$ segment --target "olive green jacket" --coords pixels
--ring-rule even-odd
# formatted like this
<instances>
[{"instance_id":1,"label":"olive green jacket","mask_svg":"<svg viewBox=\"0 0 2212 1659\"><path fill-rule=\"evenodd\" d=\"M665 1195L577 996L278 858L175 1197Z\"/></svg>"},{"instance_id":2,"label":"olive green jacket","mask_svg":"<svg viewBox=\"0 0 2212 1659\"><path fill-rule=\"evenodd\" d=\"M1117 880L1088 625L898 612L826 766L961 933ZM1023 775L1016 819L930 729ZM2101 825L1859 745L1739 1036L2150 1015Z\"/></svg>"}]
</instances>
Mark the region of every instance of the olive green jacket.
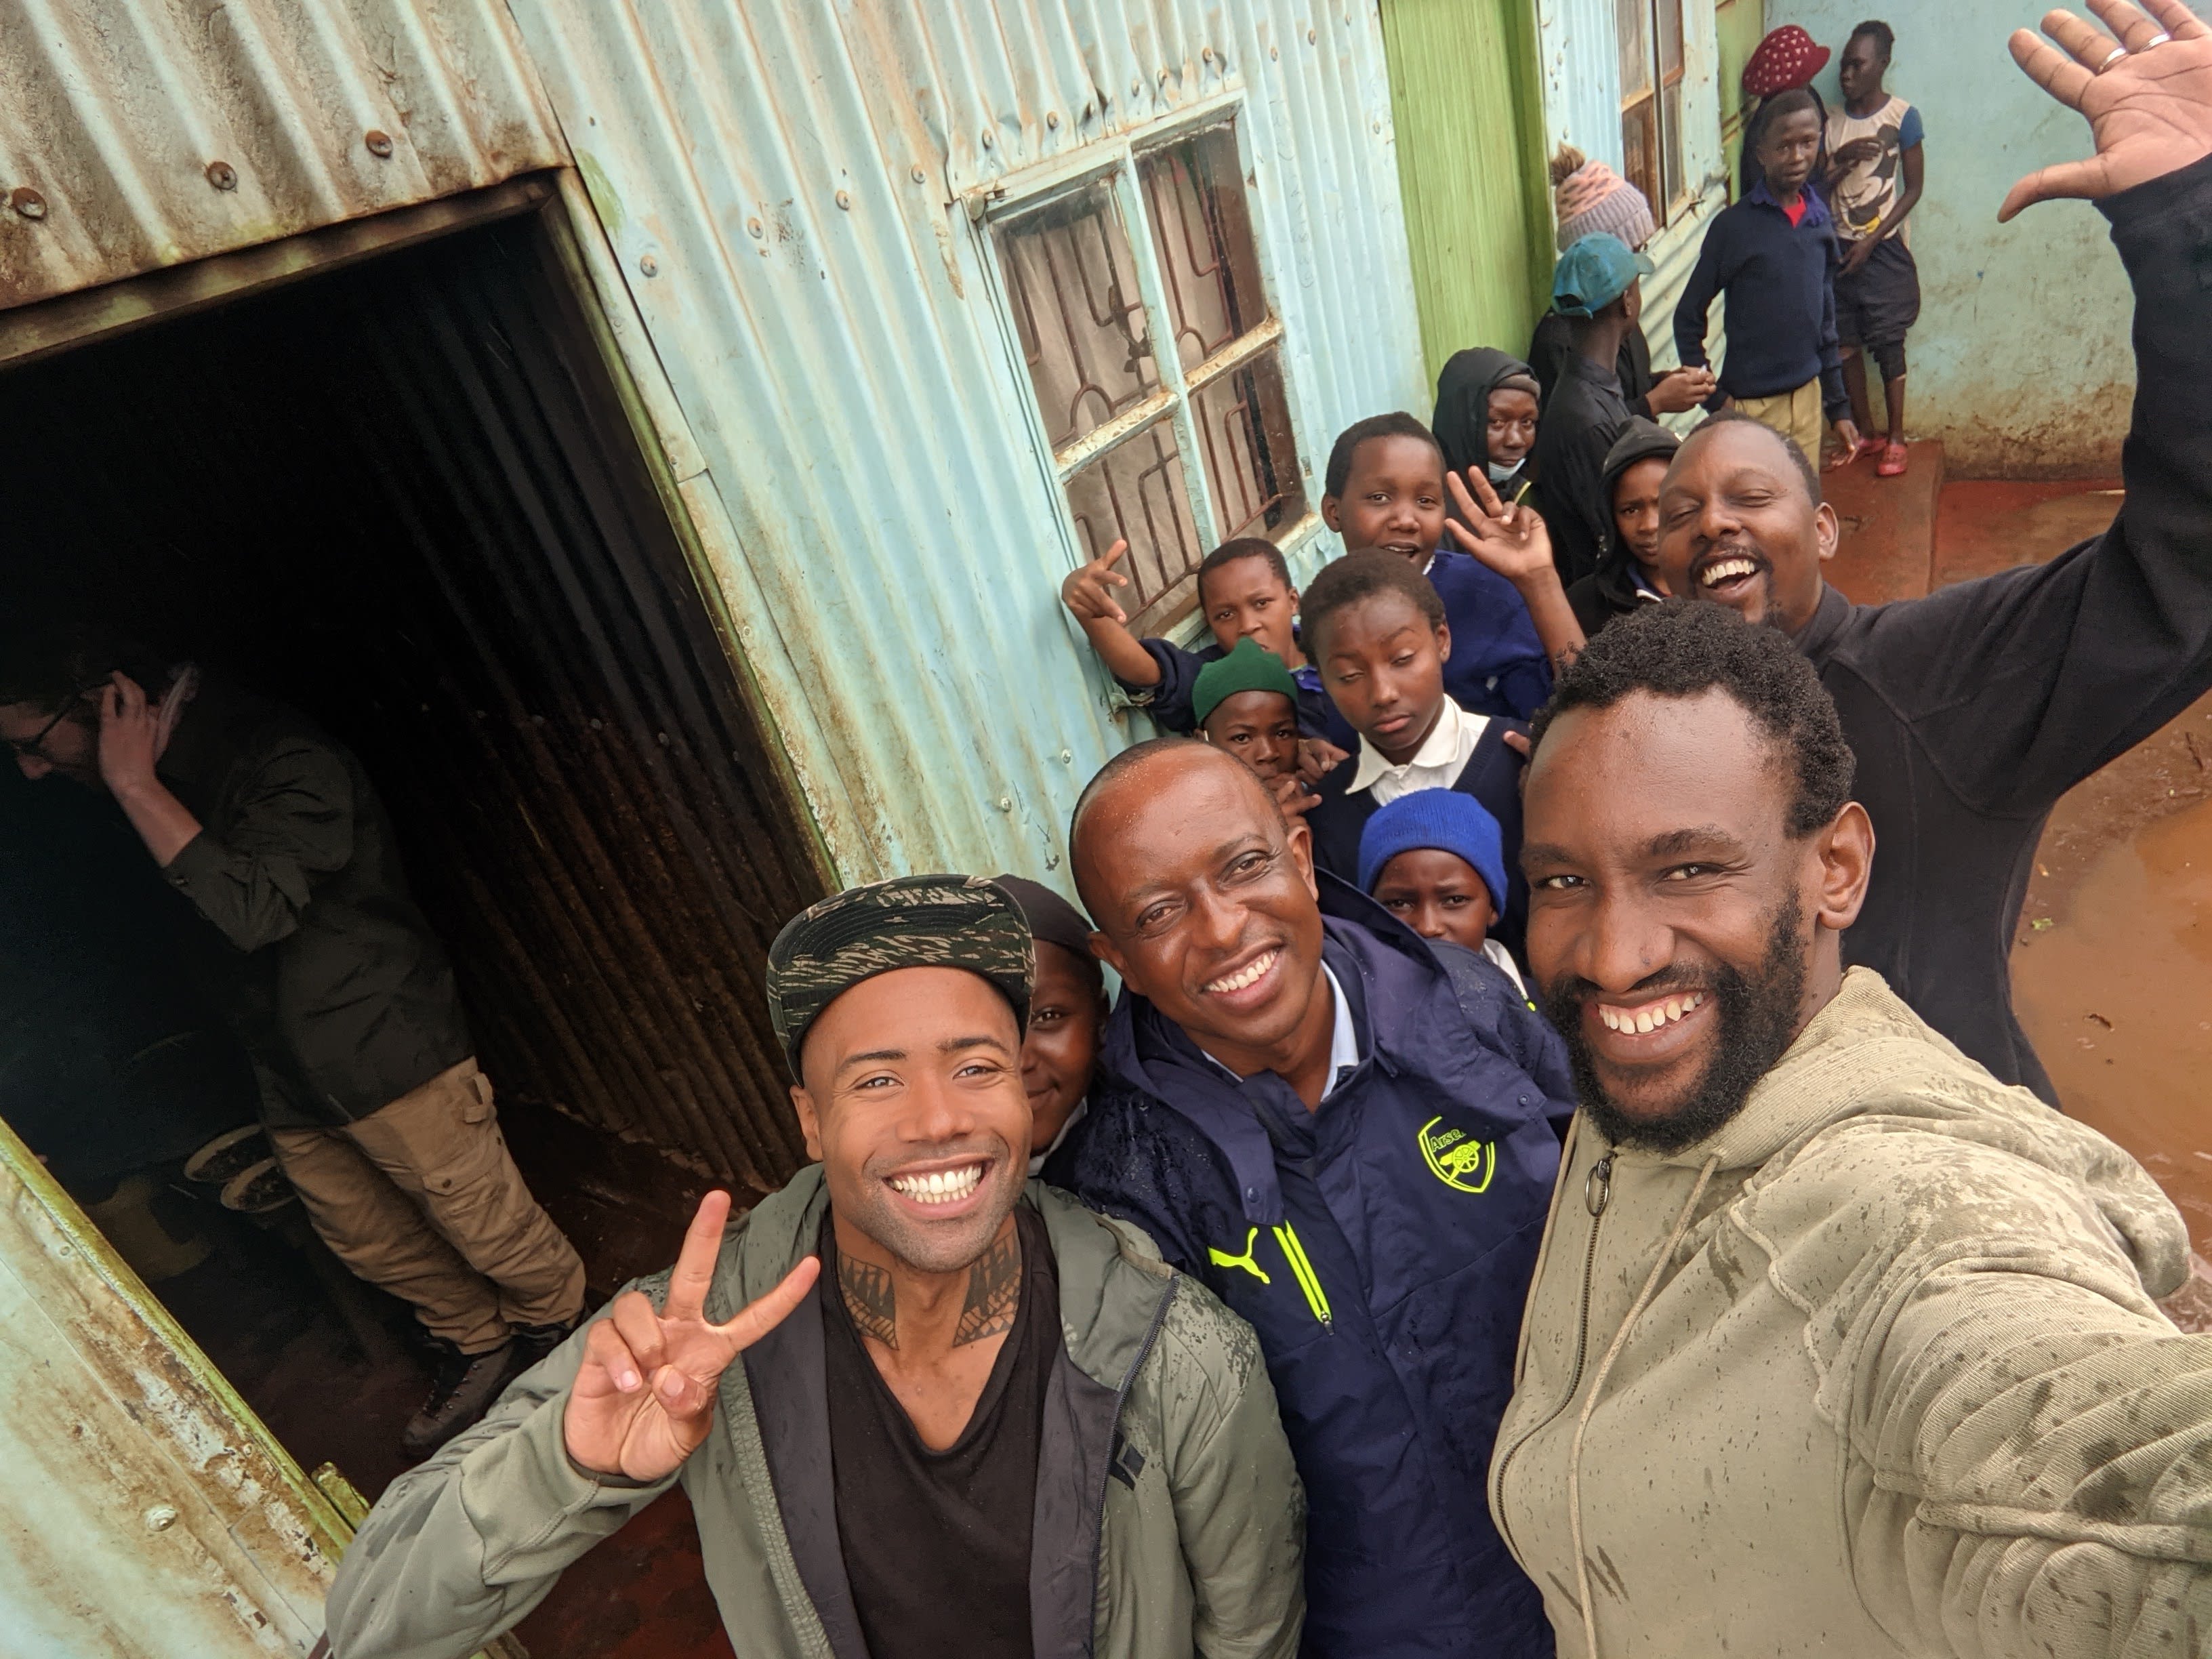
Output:
<instances>
[{"instance_id":1,"label":"olive green jacket","mask_svg":"<svg viewBox=\"0 0 2212 1659\"><path fill-rule=\"evenodd\" d=\"M1856 969L1723 1129L1670 1155L1610 1147L1585 1115L1571 1133L1523 1328L1515 1393L1492 1453L1492 1507L1510 1548L1544 1594L1562 1659L1905 1655L1984 1659L2204 1654L2212 1638L2212 1336L2179 1334L2153 1302L2184 1279L2187 1241L2176 1210L2136 1162L2104 1137L1992 1076L1922 1022L1871 969Z\"/></svg>"},{"instance_id":2,"label":"olive green jacket","mask_svg":"<svg viewBox=\"0 0 2212 1659\"><path fill-rule=\"evenodd\" d=\"M1142 1233L1081 1208L1063 1194L1032 1181L1027 1194L1043 1216L1057 1261L1064 1351L1049 1382L1038 1457L1030 1594L1036 1654L1118 1659L1294 1655L1303 1620L1304 1500L1255 1335L1204 1288L1168 1269ZM542 1601L562 1570L676 1481L617 1487L591 1480L566 1457L561 1421L584 1341L582 1332L514 1383L484 1421L392 1486L370 1514L343 1561L327 1606L334 1659L462 1659ZM736 1650L751 1659L866 1659L835 1524L820 1303L814 1295L726 1372L710 1435L678 1472L696 1515L706 1574ZM726 1239L706 1312L722 1320L770 1288L814 1248L828 1200L817 1165L756 1208ZM659 1298L665 1274L640 1286Z\"/></svg>"}]
</instances>

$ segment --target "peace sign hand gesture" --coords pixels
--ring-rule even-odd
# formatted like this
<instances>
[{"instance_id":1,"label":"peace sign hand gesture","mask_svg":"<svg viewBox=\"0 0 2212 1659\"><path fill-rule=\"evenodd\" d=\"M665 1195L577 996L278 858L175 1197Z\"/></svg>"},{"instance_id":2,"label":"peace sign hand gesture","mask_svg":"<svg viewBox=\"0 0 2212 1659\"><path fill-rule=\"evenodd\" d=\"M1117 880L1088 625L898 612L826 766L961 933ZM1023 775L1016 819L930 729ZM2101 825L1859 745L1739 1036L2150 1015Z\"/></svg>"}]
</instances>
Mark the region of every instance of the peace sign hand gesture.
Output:
<instances>
[{"instance_id":1,"label":"peace sign hand gesture","mask_svg":"<svg viewBox=\"0 0 2212 1659\"><path fill-rule=\"evenodd\" d=\"M1447 519L1446 530L1462 549L1492 570L1520 586L1554 570L1549 533L1540 516L1525 505L1504 503L1488 479L1478 469L1469 468L1464 477L1447 471L1447 488L1464 520Z\"/></svg>"},{"instance_id":2,"label":"peace sign hand gesture","mask_svg":"<svg viewBox=\"0 0 2212 1659\"><path fill-rule=\"evenodd\" d=\"M716 1189L706 1194L690 1224L661 1309L635 1290L617 1298L608 1316L590 1326L582 1364L569 1390L563 1419L564 1442L570 1459L585 1468L642 1482L656 1481L673 1474L708 1436L720 1376L738 1354L771 1331L803 1301L819 1272L819 1258L806 1256L773 1289L722 1324L709 1323L703 1313L731 1205L728 1193Z\"/></svg>"},{"instance_id":3,"label":"peace sign hand gesture","mask_svg":"<svg viewBox=\"0 0 2212 1659\"><path fill-rule=\"evenodd\" d=\"M2090 122L2097 154L2089 159L2045 167L2015 184L1998 212L2002 222L2038 201L2063 198L2100 199L2185 167L2212 152L2212 33L2182 0L2142 0L2141 8L2124 0L2088 0L2089 7L2112 33L2107 34L2068 10L2051 10L2041 25L2063 52L2024 29L2014 32L2008 46L2019 66L2057 101L2081 112Z\"/></svg>"}]
</instances>

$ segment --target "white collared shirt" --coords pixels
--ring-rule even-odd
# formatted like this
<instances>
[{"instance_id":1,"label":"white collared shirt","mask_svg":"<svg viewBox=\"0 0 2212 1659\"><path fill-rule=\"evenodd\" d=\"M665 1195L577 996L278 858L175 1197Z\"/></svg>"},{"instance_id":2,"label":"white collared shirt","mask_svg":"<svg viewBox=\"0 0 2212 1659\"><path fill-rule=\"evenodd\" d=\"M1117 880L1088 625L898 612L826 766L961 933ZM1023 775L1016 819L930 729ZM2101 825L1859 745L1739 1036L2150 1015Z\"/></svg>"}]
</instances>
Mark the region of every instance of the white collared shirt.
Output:
<instances>
[{"instance_id":1,"label":"white collared shirt","mask_svg":"<svg viewBox=\"0 0 2212 1659\"><path fill-rule=\"evenodd\" d=\"M1355 1022L1348 1001L1333 970L1324 963L1322 967L1333 1000L1334 1016L1329 1060L1329 1076L1322 1097L1325 1101L1349 1073L1359 1064L1361 1058ZM1224 1074L1240 1084L1245 1080L1217 1058L1208 1054L1206 1057Z\"/></svg>"},{"instance_id":2,"label":"white collared shirt","mask_svg":"<svg viewBox=\"0 0 2212 1659\"><path fill-rule=\"evenodd\" d=\"M1401 765L1391 763L1364 734L1361 737L1358 763L1346 793L1369 790L1378 807L1421 788L1450 788L1464 769L1489 724L1489 717L1469 713L1447 695L1438 721L1412 758Z\"/></svg>"},{"instance_id":3,"label":"white collared shirt","mask_svg":"<svg viewBox=\"0 0 2212 1659\"><path fill-rule=\"evenodd\" d=\"M1481 951L1505 974L1526 1000L1528 997L1528 988L1522 973L1508 949L1496 937L1486 936Z\"/></svg>"},{"instance_id":4,"label":"white collared shirt","mask_svg":"<svg viewBox=\"0 0 2212 1659\"><path fill-rule=\"evenodd\" d=\"M1047 1160L1066 1139L1070 1133L1087 1114L1087 1096L1074 1105L1051 1142L1042 1150L1034 1152L1029 1160L1028 1173L1032 1178L1040 1175Z\"/></svg>"}]
</instances>

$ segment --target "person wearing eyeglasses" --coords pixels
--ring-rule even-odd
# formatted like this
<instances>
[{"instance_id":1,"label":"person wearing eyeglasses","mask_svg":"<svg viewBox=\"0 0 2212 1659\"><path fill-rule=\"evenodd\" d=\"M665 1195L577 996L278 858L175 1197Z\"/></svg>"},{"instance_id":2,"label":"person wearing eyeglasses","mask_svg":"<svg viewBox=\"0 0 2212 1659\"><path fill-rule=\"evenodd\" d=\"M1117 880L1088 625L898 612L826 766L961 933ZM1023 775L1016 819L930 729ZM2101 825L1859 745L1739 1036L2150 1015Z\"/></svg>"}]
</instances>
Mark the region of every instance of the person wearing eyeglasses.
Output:
<instances>
[{"instance_id":1,"label":"person wearing eyeglasses","mask_svg":"<svg viewBox=\"0 0 2212 1659\"><path fill-rule=\"evenodd\" d=\"M446 952L407 890L385 807L358 760L299 713L182 666L150 674L131 647L94 629L37 629L32 639L0 641L0 738L27 779L64 778L112 798L164 877L214 931L229 967L216 991L253 1060L270 1158L240 1169L237 1182L290 1182L319 1235L356 1275L407 1300L443 1358L430 1396L402 1434L405 1450L422 1456L483 1414L508 1378L563 1340L582 1310L586 1272L574 1248L529 1192L496 1127L491 1085L477 1066Z\"/></svg>"}]
</instances>

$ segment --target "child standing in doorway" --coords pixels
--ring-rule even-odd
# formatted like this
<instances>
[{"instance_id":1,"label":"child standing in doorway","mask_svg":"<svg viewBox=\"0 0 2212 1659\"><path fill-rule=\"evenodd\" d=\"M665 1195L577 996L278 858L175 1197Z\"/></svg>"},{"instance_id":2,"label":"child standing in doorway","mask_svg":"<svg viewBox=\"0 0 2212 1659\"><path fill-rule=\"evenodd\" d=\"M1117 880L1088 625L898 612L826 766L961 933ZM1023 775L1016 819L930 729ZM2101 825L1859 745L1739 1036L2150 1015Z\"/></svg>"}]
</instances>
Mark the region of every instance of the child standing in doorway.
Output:
<instances>
[{"instance_id":1,"label":"child standing in doorway","mask_svg":"<svg viewBox=\"0 0 2212 1659\"><path fill-rule=\"evenodd\" d=\"M1817 465L1824 415L1833 422L1845 457L1856 455L1860 434L1850 416L1837 340L1832 280L1838 254L1830 213L1810 187L1823 137L1820 107L1810 92L1800 88L1782 92L1763 104L1746 143L1758 159L1762 176L1747 196L1714 217L1674 319L1677 347L1684 364L1704 365L1709 311L1715 299L1726 294L1728 346L1718 379L1720 391L1735 408L1791 438Z\"/></svg>"},{"instance_id":2,"label":"child standing in doorway","mask_svg":"<svg viewBox=\"0 0 2212 1659\"><path fill-rule=\"evenodd\" d=\"M1838 71L1845 104L1827 118L1827 189L1844 255L1834 283L1838 343L1854 419L1864 434L1858 453L1880 452L1877 475L1893 477L1906 471L1905 337L1919 314L1920 287L1906 220L1923 192L1922 116L1912 105L1887 91L1883 82L1893 52L1894 32L1882 21L1859 23L1847 44ZM1864 357L1872 356L1883 380L1887 418L1886 440L1875 438Z\"/></svg>"}]
</instances>

